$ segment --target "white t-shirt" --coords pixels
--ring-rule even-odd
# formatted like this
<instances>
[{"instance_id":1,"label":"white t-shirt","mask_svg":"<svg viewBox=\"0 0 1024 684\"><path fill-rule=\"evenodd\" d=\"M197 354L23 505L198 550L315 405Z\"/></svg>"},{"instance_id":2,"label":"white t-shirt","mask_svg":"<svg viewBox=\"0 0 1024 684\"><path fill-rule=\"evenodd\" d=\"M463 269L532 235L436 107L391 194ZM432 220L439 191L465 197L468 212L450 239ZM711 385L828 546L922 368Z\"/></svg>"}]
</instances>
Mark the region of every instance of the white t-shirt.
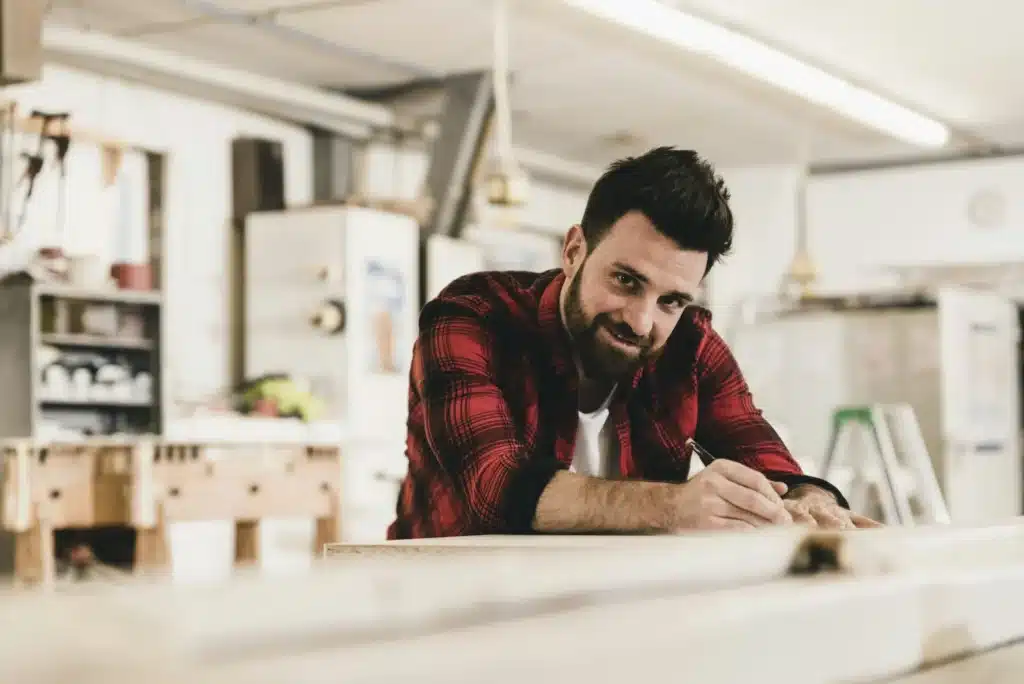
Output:
<instances>
[{"instance_id":1,"label":"white t-shirt","mask_svg":"<svg viewBox=\"0 0 1024 684\"><path fill-rule=\"evenodd\" d=\"M615 468L615 462L618 457L618 442L614 425L608 422L610 404L615 392L615 387L596 411L588 413L580 412L573 459L570 471L594 477L608 477Z\"/></svg>"}]
</instances>

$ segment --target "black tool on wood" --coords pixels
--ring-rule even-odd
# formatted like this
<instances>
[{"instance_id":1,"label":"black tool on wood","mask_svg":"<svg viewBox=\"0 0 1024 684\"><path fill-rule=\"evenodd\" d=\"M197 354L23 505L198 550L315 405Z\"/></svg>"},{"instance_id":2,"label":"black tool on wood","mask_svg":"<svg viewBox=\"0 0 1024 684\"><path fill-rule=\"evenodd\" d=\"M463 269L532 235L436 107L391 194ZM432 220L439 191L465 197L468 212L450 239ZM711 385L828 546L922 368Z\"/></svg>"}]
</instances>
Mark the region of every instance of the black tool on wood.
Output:
<instances>
[{"instance_id":1,"label":"black tool on wood","mask_svg":"<svg viewBox=\"0 0 1024 684\"><path fill-rule=\"evenodd\" d=\"M42 155L22 152L21 157L26 160L25 170L19 182L19 185L23 183L27 184L25 193L22 202L21 209L15 229L12 234L12 237L20 231L24 224L27 216L27 209L35 188L36 181L44 166L44 159Z\"/></svg>"}]
</instances>

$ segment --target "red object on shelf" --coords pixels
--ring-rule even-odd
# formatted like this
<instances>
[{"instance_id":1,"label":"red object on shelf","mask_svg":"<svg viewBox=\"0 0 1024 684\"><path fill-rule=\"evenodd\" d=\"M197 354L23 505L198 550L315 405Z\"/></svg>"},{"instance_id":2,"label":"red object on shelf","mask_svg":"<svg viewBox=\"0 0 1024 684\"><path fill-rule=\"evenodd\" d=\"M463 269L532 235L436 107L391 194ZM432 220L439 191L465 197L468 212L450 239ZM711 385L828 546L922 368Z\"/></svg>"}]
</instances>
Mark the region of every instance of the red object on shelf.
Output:
<instances>
[{"instance_id":1,"label":"red object on shelf","mask_svg":"<svg viewBox=\"0 0 1024 684\"><path fill-rule=\"evenodd\" d=\"M255 415L259 415L271 417L277 417L279 414L278 406L276 401L271 399L257 399L254 403L253 409L251 413Z\"/></svg>"},{"instance_id":2,"label":"red object on shelf","mask_svg":"<svg viewBox=\"0 0 1024 684\"><path fill-rule=\"evenodd\" d=\"M131 290L141 290L148 291L153 289L153 277L151 265L147 264L121 263L115 263L111 269L111 274L120 289Z\"/></svg>"}]
</instances>

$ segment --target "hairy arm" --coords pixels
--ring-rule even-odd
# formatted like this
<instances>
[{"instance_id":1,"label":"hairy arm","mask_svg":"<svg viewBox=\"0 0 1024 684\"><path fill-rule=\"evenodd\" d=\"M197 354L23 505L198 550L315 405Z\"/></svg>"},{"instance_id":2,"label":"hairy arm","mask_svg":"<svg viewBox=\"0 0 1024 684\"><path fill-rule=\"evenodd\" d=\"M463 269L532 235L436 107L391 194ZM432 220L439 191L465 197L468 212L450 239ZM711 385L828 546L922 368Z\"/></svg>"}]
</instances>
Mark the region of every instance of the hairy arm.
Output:
<instances>
[{"instance_id":1,"label":"hairy arm","mask_svg":"<svg viewBox=\"0 0 1024 684\"><path fill-rule=\"evenodd\" d=\"M671 504L678 486L664 483L606 480L563 471L555 475L544 490L537 506L533 523L535 530L543 532L645 532L668 531L675 527L671 512L675 509Z\"/></svg>"}]
</instances>

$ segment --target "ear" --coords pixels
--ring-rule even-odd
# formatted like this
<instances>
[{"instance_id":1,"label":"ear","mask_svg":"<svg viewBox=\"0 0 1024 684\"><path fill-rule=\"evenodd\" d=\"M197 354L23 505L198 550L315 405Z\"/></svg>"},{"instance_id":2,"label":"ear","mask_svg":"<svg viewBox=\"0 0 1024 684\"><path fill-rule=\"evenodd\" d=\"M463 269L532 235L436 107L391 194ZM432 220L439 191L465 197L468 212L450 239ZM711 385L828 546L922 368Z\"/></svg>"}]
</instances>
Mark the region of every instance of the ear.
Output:
<instances>
[{"instance_id":1,"label":"ear","mask_svg":"<svg viewBox=\"0 0 1024 684\"><path fill-rule=\"evenodd\" d=\"M586 241L583 234L581 226L575 224L567 233L563 242L562 255L562 268L567 277L571 277L579 267L586 255L587 251Z\"/></svg>"}]
</instances>

